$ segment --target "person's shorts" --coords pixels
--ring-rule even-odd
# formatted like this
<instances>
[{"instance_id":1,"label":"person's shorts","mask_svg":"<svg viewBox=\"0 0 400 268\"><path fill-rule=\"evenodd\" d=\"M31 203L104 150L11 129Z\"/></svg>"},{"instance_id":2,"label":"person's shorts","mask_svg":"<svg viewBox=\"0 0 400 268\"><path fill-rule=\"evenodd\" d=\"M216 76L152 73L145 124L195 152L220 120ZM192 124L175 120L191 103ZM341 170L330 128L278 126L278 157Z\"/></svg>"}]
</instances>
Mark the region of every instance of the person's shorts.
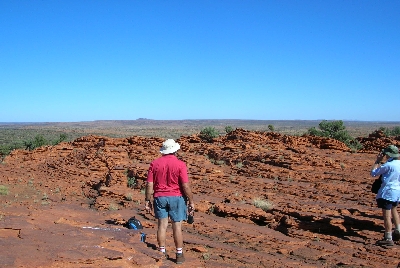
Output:
<instances>
[{"instance_id":1,"label":"person's shorts","mask_svg":"<svg viewBox=\"0 0 400 268\"><path fill-rule=\"evenodd\" d=\"M180 196L168 196L166 197L158 197L154 198L154 209L155 217L158 219L166 218L169 216L171 220L175 222L179 222L187 219L187 210L186 203L184 197Z\"/></svg>"},{"instance_id":2,"label":"person's shorts","mask_svg":"<svg viewBox=\"0 0 400 268\"><path fill-rule=\"evenodd\" d=\"M394 207L398 207L396 206L400 203L399 202L395 202L384 199L382 198L380 198L376 200L378 208L380 208L386 210L390 210Z\"/></svg>"}]
</instances>

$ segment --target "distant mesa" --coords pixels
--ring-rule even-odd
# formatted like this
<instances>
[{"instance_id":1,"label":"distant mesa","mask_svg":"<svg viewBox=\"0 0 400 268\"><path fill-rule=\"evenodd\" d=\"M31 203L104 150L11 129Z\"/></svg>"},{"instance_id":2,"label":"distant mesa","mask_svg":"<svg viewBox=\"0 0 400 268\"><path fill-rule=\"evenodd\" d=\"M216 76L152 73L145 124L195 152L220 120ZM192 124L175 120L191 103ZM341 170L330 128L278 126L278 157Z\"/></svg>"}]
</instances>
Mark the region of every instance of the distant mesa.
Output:
<instances>
[{"instance_id":1,"label":"distant mesa","mask_svg":"<svg viewBox=\"0 0 400 268\"><path fill-rule=\"evenodd\" d=\"M135 120L138 121L145 121L152 120L154 119L143 118L139 118Z\"/></svg>"}]
</instances>

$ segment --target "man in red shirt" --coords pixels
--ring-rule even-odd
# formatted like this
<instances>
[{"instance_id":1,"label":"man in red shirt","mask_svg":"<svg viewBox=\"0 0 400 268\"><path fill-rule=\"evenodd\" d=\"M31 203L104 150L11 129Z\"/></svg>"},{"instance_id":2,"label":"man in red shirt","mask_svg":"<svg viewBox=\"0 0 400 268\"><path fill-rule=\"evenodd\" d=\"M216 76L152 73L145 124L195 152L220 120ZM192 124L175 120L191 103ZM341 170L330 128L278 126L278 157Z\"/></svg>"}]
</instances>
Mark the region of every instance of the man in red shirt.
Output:
<instances>
[{"instance_id":1,"label":"man in red shirt","mask_svg":"<svg viewBox=\"0 0 400 268\"><path fill-rule=\"evenodd\" d=\"M150 212L152 205L150 196L154 196L154 213L158 221L157 239L160 251L167 257L165 248L166 234L166 230L168 226L168 216L172 222L173 235L176 251L176 263L180 264L184 262L183 250L182 221L186 220L188 212L193 214L195 207L194 208L193 196L188 177L186 164L176 157L176 151L180 149L180 145L172 139L169 139L164 142L160 152L162 156L151 163L148 172L145 196L145 208L147 212ZM188 208L186 205L186 198L188 202Z\"/></svg>"}]
</instances>

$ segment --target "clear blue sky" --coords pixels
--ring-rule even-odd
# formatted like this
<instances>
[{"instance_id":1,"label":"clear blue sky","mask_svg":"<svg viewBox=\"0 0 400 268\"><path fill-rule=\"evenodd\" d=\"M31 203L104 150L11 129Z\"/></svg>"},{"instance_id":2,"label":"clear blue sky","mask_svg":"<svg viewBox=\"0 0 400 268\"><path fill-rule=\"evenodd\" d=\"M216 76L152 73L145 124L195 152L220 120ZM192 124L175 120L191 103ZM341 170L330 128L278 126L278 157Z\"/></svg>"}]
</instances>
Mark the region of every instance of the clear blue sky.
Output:
<instances>
[{"instance_id":1,"label":"clear blue sky","mask_svg":"<svg viewBox=\"0 0 400 268\"><path fill-rule=\"evenodd\" d=\"M0 89L1 95L0 122L68 122L102 120L133 120L139 118L166 120L193 119L332 120L400 121L400 0L317 0L313 1L303 0L240 0L179 1L97 0L0 0Z\"/></svg>"}]
</instances>

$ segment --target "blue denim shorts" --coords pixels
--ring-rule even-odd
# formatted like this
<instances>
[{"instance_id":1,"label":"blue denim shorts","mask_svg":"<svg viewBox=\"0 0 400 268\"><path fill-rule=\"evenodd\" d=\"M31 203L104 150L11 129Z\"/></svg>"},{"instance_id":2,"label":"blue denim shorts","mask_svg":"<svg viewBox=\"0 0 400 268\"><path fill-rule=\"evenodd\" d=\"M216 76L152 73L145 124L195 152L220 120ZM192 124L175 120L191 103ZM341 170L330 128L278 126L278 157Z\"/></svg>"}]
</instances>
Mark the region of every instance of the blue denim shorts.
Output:
<instances>
[{"instance_id":1,"label":"blue denim shorts","mask_svg":"<svg viewBox=\"0 0 400 268\"><path fill-rule=\"evenodd\" d=\"M376 200L378 208L384 209L386 210L390 210L394 207L398 207L396 206L400 203L399 202L395 202L380 198Z\"/></svg>"},{"instance_id":2,"label":"blue denim shorts","mask_svg":"<svg viewBox=\"0 0 400 268\"><path fill-rule=\"evenodd\" d=\"M181 196L167 196L165 197L158 197L154 198L154 210L155 216L158 220L159 219L165 218L169 216L171 220L175 222L179 222L187 219L187 209L185 199Z\"/></svg>"}]
</instances>

